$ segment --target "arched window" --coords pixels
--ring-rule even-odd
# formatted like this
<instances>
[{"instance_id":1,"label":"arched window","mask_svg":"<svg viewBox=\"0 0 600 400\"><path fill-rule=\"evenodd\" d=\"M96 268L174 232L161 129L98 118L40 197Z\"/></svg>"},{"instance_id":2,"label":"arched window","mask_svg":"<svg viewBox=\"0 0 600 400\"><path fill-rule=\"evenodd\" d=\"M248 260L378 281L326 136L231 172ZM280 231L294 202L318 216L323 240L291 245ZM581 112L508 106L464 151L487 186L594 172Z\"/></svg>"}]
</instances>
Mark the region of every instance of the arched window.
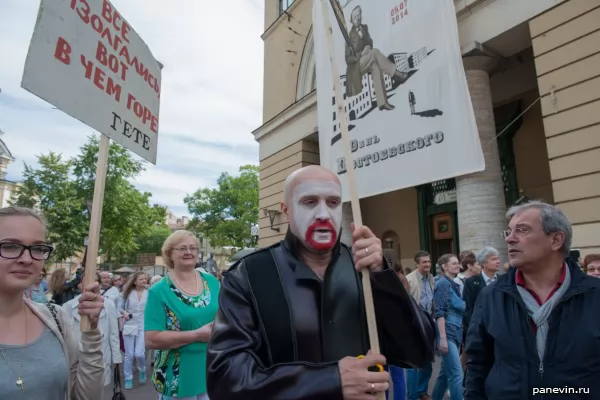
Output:
<instances>
[{"instance_id":1,"label":"arched window","mask_svg":"<svg viewBox=\"0 0 600 400\"><path fill-rule=\"evenodd\" d=\"M314 51L313 30L312 32L312 26L307 36L307 37L303 51L298 75L297 90L297 94L296 99L299 99L305 96L316 88L316 73Z\"/></svg>"}]
</instances>

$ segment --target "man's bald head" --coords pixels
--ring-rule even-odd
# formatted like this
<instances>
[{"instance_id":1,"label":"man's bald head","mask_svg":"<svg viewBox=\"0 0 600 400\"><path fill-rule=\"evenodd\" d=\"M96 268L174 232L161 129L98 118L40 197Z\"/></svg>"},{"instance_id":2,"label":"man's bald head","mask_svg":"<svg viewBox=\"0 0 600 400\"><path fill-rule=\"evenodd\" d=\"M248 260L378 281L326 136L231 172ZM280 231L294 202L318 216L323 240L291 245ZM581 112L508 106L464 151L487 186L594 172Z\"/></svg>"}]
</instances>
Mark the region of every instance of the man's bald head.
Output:
<instances>
[{"instance_id":1,"label":"man's bald head","mask_svg":"<svg viewBox=\"0 0 600 400\"><path fill-rule=\"evenodd\" d=\"M334 173L328 169L319 165L311 165L298 169L290 174L285 181L284 186L284 203L289 204L292 200L292 194L295 187L302 182L309 180L334 182L341 186L340 178Z\"/></svg>"},{"instance_id":2,"label":"man's bald head","mask_svg":"<svg viewBox=\"0 0 600 400\"><path fill-rule=\"evenodd\" d=\"M289 175L285 182L284 191L284 200L281 205L281 210L288 219L290 231L304 244L304 247L310 251L321 253L331 251L339 237L342 216L341 205L341 184L337 175L324 167L314 165L302 168Z\"/></svg>"}]
</instances>

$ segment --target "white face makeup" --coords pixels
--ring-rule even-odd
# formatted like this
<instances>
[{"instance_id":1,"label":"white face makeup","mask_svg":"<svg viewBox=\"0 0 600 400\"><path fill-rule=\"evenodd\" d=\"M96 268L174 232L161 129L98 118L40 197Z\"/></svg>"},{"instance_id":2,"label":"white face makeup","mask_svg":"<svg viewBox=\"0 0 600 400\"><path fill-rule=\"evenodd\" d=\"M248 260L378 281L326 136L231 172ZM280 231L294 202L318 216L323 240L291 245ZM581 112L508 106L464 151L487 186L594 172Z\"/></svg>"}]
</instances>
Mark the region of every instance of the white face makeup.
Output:
<instances>
[{"instance_id":1,"label":"white face makeup","mask_svg":"<svg viewBox=\"0 0 600 400\"><path fill-rule=\"evenodd\" d=\"M293 195L293 213L292 217L298 230L300 240L324 244L332 241L333 232L317 230L312 233L311 238L307 238L307 233L312 225L317 221L330 221L335 231L335 238L339 236L342 218L341 187L338 183L330 181L310 180L299 184L294 188Z\"/></svg>"}]
</instances>

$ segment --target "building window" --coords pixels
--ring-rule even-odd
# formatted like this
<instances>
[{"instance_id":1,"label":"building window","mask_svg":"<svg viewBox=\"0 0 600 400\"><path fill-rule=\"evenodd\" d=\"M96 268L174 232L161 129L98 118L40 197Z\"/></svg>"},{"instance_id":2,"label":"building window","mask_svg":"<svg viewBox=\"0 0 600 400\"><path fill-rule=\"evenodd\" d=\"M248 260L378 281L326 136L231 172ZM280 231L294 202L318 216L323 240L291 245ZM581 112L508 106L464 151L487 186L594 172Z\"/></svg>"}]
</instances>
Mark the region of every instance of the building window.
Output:
<instances>
[{"instance_id":1,"label":"building window","mask_svg":"<svg viewBox=\"0 0 600 400\"><path fill-rule=\"evenodd\" d=\"M281 14L284 12L293 4L294 0L279 0L279 14Z\"/></svg>"}]
</instances>

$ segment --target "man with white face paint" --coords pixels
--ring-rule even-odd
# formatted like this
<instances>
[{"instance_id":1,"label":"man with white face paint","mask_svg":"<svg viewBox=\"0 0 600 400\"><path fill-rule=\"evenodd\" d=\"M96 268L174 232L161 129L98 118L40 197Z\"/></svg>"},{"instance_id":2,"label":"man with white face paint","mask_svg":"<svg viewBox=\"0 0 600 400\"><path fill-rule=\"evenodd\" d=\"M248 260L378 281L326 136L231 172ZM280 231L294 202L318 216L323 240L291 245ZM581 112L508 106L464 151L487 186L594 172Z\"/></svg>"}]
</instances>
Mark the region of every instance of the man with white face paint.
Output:
<instances>
[{"instance_id":1,"label":"man with white face paint","mask_svg":"<svg viewBox=\"0 0 600 400\"><path fill-rule=\"evenodd\" d=\"M375 399L375 395L388 389L389 374L372 369L378 364L389 364L410 368L418 368L432 361L435 333L433 321L416 304L408 294L398 277L382 258L381 241L365 226L352 228L352 249L340 243L342 212L341 185L335 174L320 166L309 166L292 173L285 182L284 199L281 208L290 224L284 241L244 257L224 274L220 295L220 309L214 322L212 336L208 347L207 370L208 394L211 400L263 399L310 400L352 400ZM369 341L362 289L361 274L370 271L381 351L381 355L369 353Z\"/></svg>"}]
</instances>

